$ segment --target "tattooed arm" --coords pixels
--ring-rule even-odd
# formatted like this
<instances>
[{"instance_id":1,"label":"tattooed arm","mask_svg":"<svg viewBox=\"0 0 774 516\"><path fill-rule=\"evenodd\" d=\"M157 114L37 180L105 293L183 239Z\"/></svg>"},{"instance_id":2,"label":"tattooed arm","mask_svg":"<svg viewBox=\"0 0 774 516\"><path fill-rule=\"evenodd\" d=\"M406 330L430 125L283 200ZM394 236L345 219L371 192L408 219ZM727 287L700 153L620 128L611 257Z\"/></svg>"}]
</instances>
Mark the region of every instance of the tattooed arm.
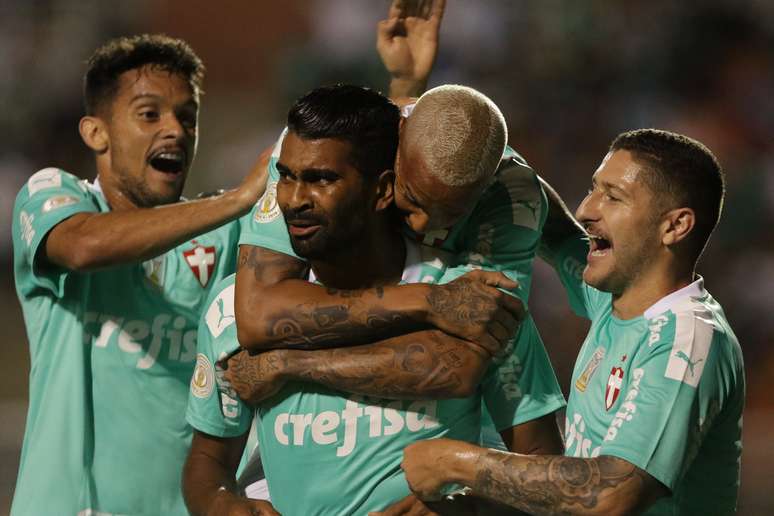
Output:
<instances>
[{"instance_id":1,"label":"tattooed arm","mask_svg":"<svg viewBox=\"0 0 774 516\"><path fill-rule=\"evenodd\" d=\"M310 351L276 350L252 356L243 351L228 360L226 378L242 399L254 406L275 393L287 381L303 381L315 383L350 393L394 399L440 399L466 397L474 394L488 364L489 354L477 345L447 335L437 330L417 332L387 339L378 343L344 348Z\"/></svg>"},{"instance_id":2,"label":"tattooed arm","mask_svg":"<svg viewBox=\"0 0 774 516\"><path fill-rule=\"evenodd\" d=\"M500 273L475 271L444 285L415 284L355 290L327 289L300 279L307 272L305 263L288 255L253 246L241 245L236 282L235 307L240 345L253 352L281 348L304 350L355 345L434 327L463 339L475 342L493 354L497 353L515 331L524 313L524 307L519 300L494 287L515 288L516 284Z\"/></svg>"},{"instance_id":3,"label":"tattooed arm","mask_svg":"<svg viewBox=\"0 0 774 516\"><path fill-rule=\"evenodd\" d=\"M601 456L594 458L577 458L553 455L547 456L514 454L481 448L467 443L445 439L417 442L405 448L402 466L411 488L421 499L431 499L438 496L439 488L448 483L457 483L469 486L478 494L532 514L630 514L643 511L659 498L670 495L668 489L646 472L626 461L612 456Z\"/></svg>"}]
</instances>

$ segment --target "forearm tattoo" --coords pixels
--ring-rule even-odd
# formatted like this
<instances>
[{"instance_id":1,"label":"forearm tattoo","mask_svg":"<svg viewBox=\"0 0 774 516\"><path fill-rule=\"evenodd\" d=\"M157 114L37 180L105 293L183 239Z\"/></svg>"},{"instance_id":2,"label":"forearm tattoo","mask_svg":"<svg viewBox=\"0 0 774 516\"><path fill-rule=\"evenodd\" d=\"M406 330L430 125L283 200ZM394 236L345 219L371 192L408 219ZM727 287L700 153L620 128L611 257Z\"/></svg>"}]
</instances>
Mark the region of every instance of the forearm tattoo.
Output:
<instances>
[{"instance_id":1,"label":"forearm tattoo","mask_svg":"<svg viewBox=\"0 0 774 516\"><path fill-rule=\"evenodd\" d=\"M593 459L583 459L560 456L530 456L527 460L522 456L491 451L486 453L478 468L475 484L471 486L475 492L532 514L578 514L593 510L598 507L604 490L617 487L630 482L639 485L645 482L647 474L627 461L613 457L603 456Z\"/></svg>"},{"instance_id":2,"label":"forearm tattoo","mask_svg":"<svg viewBox=\"0 0 774 516\"><path fill-rule=\"evenodd\" d=\"M349 348L305 352L308 361L300 375L301 379L324 385L350 393L396 399L428 399L456 397L464 386L476 385L486 366L487 355L476 347L437 331L422 331L394 338L374 344Z\"/></svg>"},{"instance_id":3,"label":"forearm tattoo","mask_svg":"<svg viewBox=\"0 0 774 516\"><path fill-rule=\"evenodd\" d=\"M491 312L492 296L486 292L484 284L477 280L461 278L453 282L432 288L426 298L432 311L437 315L445 319L461 324L468 324L486 322L488 317Z\"/></svg>"}]
</instances>

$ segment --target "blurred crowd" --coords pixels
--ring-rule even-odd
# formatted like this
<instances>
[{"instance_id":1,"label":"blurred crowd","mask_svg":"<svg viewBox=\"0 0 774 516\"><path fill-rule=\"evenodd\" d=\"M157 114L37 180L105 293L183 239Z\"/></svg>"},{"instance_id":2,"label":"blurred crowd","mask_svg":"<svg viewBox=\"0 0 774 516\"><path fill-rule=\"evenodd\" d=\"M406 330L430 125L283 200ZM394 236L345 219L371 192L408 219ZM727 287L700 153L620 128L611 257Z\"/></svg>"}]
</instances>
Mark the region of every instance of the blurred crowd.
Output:
<instances>
[{"instance_id":1,"label":"blurred crowd","mask_svg":"<svg viewBox=\"0 0 774 516\"><path fill-rule=\"evenodd\" d=\"M589 1L551 0L449 0L442 27L441 49L430 84L462 83L483 91L501 107L508 123L511 143L560 193L573 209L585 194L592 173L613 137L626 129L656 127L681 132L702 141L715 153L726 172L728 193L722 220L699 266L708 288L723 306L744 350L748 385L745 450L765 442L767 428L774 425L774 400L768 382L774 374L774 259L774 53L774 2L726 0L683 2L672 0ZM385 91L388 81L375 50L375 25L386 14L388 1L338 0L299 0L213 3L177 0L118 2L58 0L4 0L0 5L0 139L0 261L3 265L0 288L7 339L0 356L0 409L20 412L0 428L0 511L5 507L14 483L24 415L28 361L21 314L13 292L10 219L15 193L35 170L54 165L85 178L94 178L93 162L76 129L82 112L80 83L86 60L94 48L112 36L143 32L163 32L188 40L208 67L200 126L200 151L187 187L187 194L235 185L261 150L279 134L288 105L302 93L323 83L354 82ZM531 307L565 388L585 325L570 314L563 290L547 267L537 266ZM774 485L774 475L766 466L773 453L764 443L754 457L745 452L740 508L751 515L774 505L770 493L756 491L756 486Z\"/></svg>"}]
</instances>

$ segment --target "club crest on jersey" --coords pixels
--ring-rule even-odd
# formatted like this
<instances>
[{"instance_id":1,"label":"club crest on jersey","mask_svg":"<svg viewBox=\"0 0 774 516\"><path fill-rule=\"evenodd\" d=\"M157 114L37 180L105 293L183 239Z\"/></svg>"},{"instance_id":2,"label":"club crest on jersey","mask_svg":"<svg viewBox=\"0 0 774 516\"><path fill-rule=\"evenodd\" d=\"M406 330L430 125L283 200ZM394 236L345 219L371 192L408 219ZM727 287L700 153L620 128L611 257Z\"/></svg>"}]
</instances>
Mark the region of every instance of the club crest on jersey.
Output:
<instances>
[{"instance_id":1,"label":"club crest on jersey","mask_svg":"<svg viewBox=\"0 0 774 516\"><path fill-rule=\"evenodd\" d=\"M624 370L620 367L613 367L607 381L605 396L605 402L606 410L610 409L618 398L623 382Z\"/></svg>"},{"instance_id":2,"label":"club crest on jersey","mask_svg":"<svg viewBox=\"0 0 774 516\"><path fill-rule=\"evenodd\" d=\"M254 217L258 223L267 223L272 221L280 215L280 209L277 200L277 182L272 182L267 185L265 193L259 200L256 205Z\"/></svg>"},{"instance_id":3,"label":"club crest on jersey","mask_svg":"<svg viewBox=\"0 0 774 516\"><path fill-rule=\"evenodd\" d=\"M183 251L183 255L189 267L203 288L206 286L213 272L216 261L216 250L214 246L203 246L194 242L195 246L187 251Z\"/></svg>"},{"instance_id":4,"label":"club crest on jersey","mask_svg":"<svg viewBox=\"0 0 774 516\"><path fill-rule=\"evenodd\" d=\"M600 346L594 352L592 356L587 363L583 371L576 381L575 383L575 387L578 391L583 392L586 390L588 383L591 379L605 355L605 349Z\"/></svg>"},{"instance_id":5,"label":"club crest on jersey","mask_svg":"<svg viewBox=\"0 0 774 516\"><path fill-rule=\"evenodd\" d=\"M208 358L203 353L198 353L196 359L196 364L193 375L191 379L190 389L192 394L198 398L207 398L213 391L215 381L213 368Z\"/></svg>"}]
</instances>

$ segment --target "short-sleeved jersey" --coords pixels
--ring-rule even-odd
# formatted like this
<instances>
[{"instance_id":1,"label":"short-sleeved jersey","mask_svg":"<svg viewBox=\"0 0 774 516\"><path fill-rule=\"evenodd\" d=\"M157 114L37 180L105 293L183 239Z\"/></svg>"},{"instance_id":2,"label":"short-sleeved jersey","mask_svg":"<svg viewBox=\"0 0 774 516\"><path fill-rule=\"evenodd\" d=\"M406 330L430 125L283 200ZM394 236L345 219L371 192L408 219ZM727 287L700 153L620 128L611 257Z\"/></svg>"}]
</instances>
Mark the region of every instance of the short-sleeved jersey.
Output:
<instances>
[{"instance_id":1,"label":"short-sleeved jersey","mask_svg":"<svg viewBox=\"0 0 774 516\"><path fill-rule=\"evenodd\" d=\"M192 433L184 418L189 382L194 367L198 318L212 285L234 271L239 224L235 221L205 234L145 263L113 267L92 273L73 273L45 262L45 237L56 225L77 213L102 213L110 210L99 188L59 169L49 168L35 173L17 195L13 216L14 265L16 288L22 307L30 346L31 366L29 385L30 399L20 466L12 510L12 514L187 514L180 490L180 475Z\"/></svg>"},{"instance_id":2,"label":"short-sleeved jersey","mask_svg":"<svg viewBox=\"0 0 774 516\"><path fill-rule=\"evenodd\" d=\"M409 494L409 489L399 465L404 447L414 441L442 436L478 443L480 428L482 399L492 415L499 431L550 413L564 406L564 400L547 356L532 321L528 319L513 342L505 359L490 366L476 394L465 399L404 401L352 395L309 383L291 382L255 412L260 452L274 507L284 515L332 515L363 514L386 507ZM217 362L238 348L233 313L234 281L228 277L204 314L199 335L196 373L193 377L187 417L193 427L208 434L227 438L242 435L249 430L253 413L223 380ZM409 245L403 282L447 282L468 270L445 269L440 264L439 251L423 246Z\"/></svg>"},{"instance_id":3,"label":"short-sleeved jersey","mask_svg":"<svg viewBox=\"0 0 774 516\"><path fill-rule=\"evenodd\" d=\"M569 293L574 309L591 320L591 327L582 347L573 372L565 429L566 454L574 457L616 456L640 467L671 490L672 496L659 500L645 514L730 514L735 512L740 470L742 417L745 383L741 348L720 306L705 290L701 279L663 298L638 317L623 321L612 314L612 295L599 291L583 283L581 277L587 245L581 241L570 241L556 258L561 278Z\"/></svg>"},{"instance_id":4,"label":"short-sleeved jersey","mask_svg":"<svg viewBox=\"0 0 774 516\"><path fill-rule=\"evenodd\" d=\"M429 246L441 249L454 255L457 263L473 265L499 271L511 271L520 285L517 293L526 303L530 289L534 258L547 214L546 196L535 173L521 156L508 146L498 168L493 183L485 190L474 208L451 228L418 235L405 228L407 235ZM243 226L239 243L263 248L297 257L292 250L285 223L276 199L276 190L279 174L277 166L285 131L275 145L269 164L269 176L266 192L253 209L251 216Z\"/></svg>"}]
</instances>

